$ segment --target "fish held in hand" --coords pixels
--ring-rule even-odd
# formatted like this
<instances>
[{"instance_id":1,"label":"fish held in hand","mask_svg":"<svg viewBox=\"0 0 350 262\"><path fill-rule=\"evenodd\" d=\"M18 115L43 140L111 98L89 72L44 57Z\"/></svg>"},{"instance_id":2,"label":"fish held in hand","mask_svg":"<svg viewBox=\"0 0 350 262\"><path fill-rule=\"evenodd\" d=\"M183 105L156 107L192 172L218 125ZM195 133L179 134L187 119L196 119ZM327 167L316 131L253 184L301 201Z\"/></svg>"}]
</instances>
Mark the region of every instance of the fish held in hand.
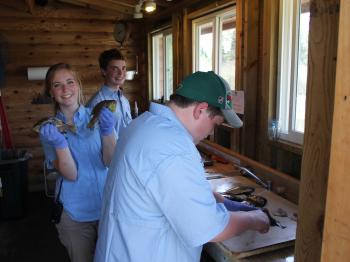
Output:
<instances>
[{"instance_id":1,"label":"fish held in hand","mask_svg":"<svg viewBox=\"0 0 350 262\"><path fill-rule=\"evenodd\" d=\"M103 107L104 107L108 108L111 112L115 112L117 102L114 100L105 100L100 102L93 108L93 109L91 113L91 119L88 124L87 127L91 129L92 128L93 128L97 121L101 111Z\"/></svg>"},{"instance_id":2,"label":"fish held in hand","mask_svg":"<svg viewBox=\"0 0 350 262\"><path fill-rule=\"evenodd\" d=\"M39 133L42 126L48 124L52 124L56 126L60 133L65 133L68 131L72 131L70 132L76 133L76 128L74 125L65 123L61 120L55 117L47 117L49 118L44 118L35 123L32 129L36 132Z\"/></svg>"}]
</instances>

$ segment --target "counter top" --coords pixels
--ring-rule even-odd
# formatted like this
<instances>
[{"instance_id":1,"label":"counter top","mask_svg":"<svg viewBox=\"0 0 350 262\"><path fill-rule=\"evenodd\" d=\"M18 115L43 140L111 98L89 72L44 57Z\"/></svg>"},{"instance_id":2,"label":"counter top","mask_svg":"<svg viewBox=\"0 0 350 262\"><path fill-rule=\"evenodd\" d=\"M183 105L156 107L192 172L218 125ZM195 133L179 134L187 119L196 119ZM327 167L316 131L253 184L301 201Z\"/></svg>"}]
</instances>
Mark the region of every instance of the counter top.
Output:
<instances>
[{"instance_id":1,"label":"counter top","mask_svg":"<svg viewBox=\"0 0 350 262\"><path fill-rule=\"evenodd\" d=\"M217 261L284 261L283 258L293 262L294 242L296 235L296 222L294 218L297 211L297 206L289 201L279 196L274 193L263 188L249 179L240 175L231 164L221 164L215 163L215 165L206 169L210 178L208 180L213 190L217 192L223 192L230 188L241 185L254 187L255 191L254 194L265 197L268 201L266 206L271 212L280 207L287 212L288 217L281 217L273 216L287 228L283 229L276 227L271 227L267 234L263 234L253 231L247 231L241 235L219 243L209 243L204 246L205 250Z\"/></svg>"}]
</instances>

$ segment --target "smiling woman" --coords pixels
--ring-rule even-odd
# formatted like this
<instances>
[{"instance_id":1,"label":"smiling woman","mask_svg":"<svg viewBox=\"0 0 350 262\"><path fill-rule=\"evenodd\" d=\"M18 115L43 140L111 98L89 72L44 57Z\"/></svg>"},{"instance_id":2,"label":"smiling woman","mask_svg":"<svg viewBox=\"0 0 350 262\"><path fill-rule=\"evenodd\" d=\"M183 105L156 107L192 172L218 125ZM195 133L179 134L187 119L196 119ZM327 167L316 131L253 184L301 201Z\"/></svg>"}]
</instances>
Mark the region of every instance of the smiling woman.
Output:
<instances>
[{"instance_id":1,"label":"smiling woman","mask_svg":"<svg viewBox=\"0 0 350 262\"><path fill-rule=\"evenodd\" d=\"M60 102L67 101L68 98L75 96L71 100L73 113L78 106L84 102L81 86L81 82L75 71L71 70L70 66L66 64L61 63L53 66L48 70L46 74L45 85L45 93L48 97L52 97L54 101L56 114L60 107ZM71 119L68 120L71 121Z\"/></svg>"},{"instance_id":2,"label":"smiling woman","mask_svg":"<svg viewBox=\"0 0 350 262\"><path fill-rule=\"evenodd\" d=\"M44 150L46 167L50 169L56 169L59 175L58 180L60 184L55 194L55 203L60 203L61 211L54 219L61 243L65 246L72 261L92 261L93 257L98 222L100 215L102 194L109 164L116 144L115 127L115 119L111 111L103 107L97 117L99 125L88 127L91 116L91 110L83 105L82 98L81 84L77 75L68 64L60 63L50 67L46 75L45 84L45 92L53 98L55 106L55 117L65 124L69 124L75 127L76 133L71 130L61 131L53 123L46 123L40 126L40 140ZM81 199L90 199L82 203Z\"/></svg>"}]
</instances>

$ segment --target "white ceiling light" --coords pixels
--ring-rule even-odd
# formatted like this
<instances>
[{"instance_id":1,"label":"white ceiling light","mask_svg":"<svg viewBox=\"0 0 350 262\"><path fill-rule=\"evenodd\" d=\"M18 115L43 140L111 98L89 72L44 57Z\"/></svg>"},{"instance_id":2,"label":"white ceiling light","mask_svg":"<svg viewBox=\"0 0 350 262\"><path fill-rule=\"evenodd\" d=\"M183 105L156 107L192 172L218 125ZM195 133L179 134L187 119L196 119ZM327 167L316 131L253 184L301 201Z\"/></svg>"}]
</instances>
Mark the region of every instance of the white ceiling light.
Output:
<instances>
[{"instance_id":1,"label":"white ceiling light","mask_svg":"<svg viewBox=\"0 0 350 262\"><path fill-rule=\"evenodd\" d=\"M153 0L139 0L138 4L135 5L134 13L133 16L135 19L139 19L143 18L142 7L144 3L144 10L148 13L154 12L156 9L156 2Z\"/></svg>"},{"instance_id":2,"label":"white ceiling light","mask_svg":"<svg viewBox=\"0 0 350 262\"><path fill-rule=\"evenodd\" d=\"M139 19L143 18L143 13L141 11L142 5L142 1L140 1L136 6L135 4L135 8L133 16L135 19Z\"/></svg>"},{"instance_id":3,"label":"white ceiling light","mask_svg":"<svg viewBox=\"0 0 350 262\"><path fill-rule=\"evenodd\" d=\"M156 3L152 0L148 0L146 1L145 2L145 11L149 13L152 12L154 12L156 9Z\"/></svg>"}]
</instances>

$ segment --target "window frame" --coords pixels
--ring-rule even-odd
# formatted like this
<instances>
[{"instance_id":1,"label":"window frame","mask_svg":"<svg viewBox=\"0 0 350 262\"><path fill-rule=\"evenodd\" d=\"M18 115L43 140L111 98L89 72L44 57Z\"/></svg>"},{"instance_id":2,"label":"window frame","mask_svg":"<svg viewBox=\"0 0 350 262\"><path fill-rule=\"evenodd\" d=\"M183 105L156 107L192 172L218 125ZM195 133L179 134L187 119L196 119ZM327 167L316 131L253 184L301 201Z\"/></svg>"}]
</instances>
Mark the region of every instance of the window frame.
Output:
<instances>
[{"instance_id":1,"label":"window frame","mask_svg":"<svg viewBox=\"0 0 350 262\"><path fill-rule=\"evenodd\" d=\"M200 26L204 25L211 22L213 23L213 27L212 60L212 68L211 70L218 74L220 70L220 61L222 61L222 58L220 50L222 21L228 16L233 16L235 22L237 18L236 5L233 5L212 13L204 15L198 18L192 20L192 39L194 40L192 46L192 73L199 70L199 37L199 30ZM236 82L235 84L236 79L234 79L234 84L231 88L235 91ZM234 50L236 56L237 51L238 50ZM237 41L237 35L236 37L236 43ZM235 58L236 63L236 57Z\"/></svg>"},{"instance_id":2,"label":"window frame","mask_svg":"<svg viewBox=\"0 0 350 262\"><path fill-rule=\"evenodd\" d=\"M158 72L161 70L157 67L158 63L154 59L154 53L158 54L157 57L159 56L159 49L155 47L154 42L154 37L160 37L163 44L163 48L164 52L163 57L163 70L162 74L163 80L163 100L162 102L166 101L173 92L173 71L174 73L173 62L171 65L172 82L171 86L168 91L167 84L167 80L168 81L166 69L167 64L166 45L168 37L170 35L172 39L172 29L170 26L168 26L161 28L150 33L150 49L151 54L149 62L151 70L150 75L150 99L153 101L161 101L162 99L160 97L155 98L155 93L160 93L160 88L159 84L160 80L160 73L156 78L154 72ZM173 58L173 48L171 48L171 55ZM171 41L172 46L174 41Z\"/></svg>"},{"instance_id":3,"label":"window frame","mask_svg":"<svg viewBox=\"0 0 350 262\"><path fill-rule=\"evenodd\" d=\"M280 0L280 6L279 19L280 19L278 36L279 41L278 46L278 62L276 112L276 116L278 120L278 139L298 144L303 144L304 132L302 132L295 130L296 109L298 72L299 38L299 32L301 12L301 1Z\"/></svg>"},{"instance_id":4,"label":"window frame","mask_svg":"<svg viewBox=\"0 0 350 262\"><path fill-rule=\"evenodd\" d=\"M302 132L295 130L297 88L298 72L299 39L300 35L299 26L300 28L301 4L301 0L281 0L280 5L279 19L280 19L278 38L278 62L277 85L277 96L276 115L278 122L278 139L283 140L297 144L303 144L304 136L304 132Z\"/></svg>"}]
</instances>

